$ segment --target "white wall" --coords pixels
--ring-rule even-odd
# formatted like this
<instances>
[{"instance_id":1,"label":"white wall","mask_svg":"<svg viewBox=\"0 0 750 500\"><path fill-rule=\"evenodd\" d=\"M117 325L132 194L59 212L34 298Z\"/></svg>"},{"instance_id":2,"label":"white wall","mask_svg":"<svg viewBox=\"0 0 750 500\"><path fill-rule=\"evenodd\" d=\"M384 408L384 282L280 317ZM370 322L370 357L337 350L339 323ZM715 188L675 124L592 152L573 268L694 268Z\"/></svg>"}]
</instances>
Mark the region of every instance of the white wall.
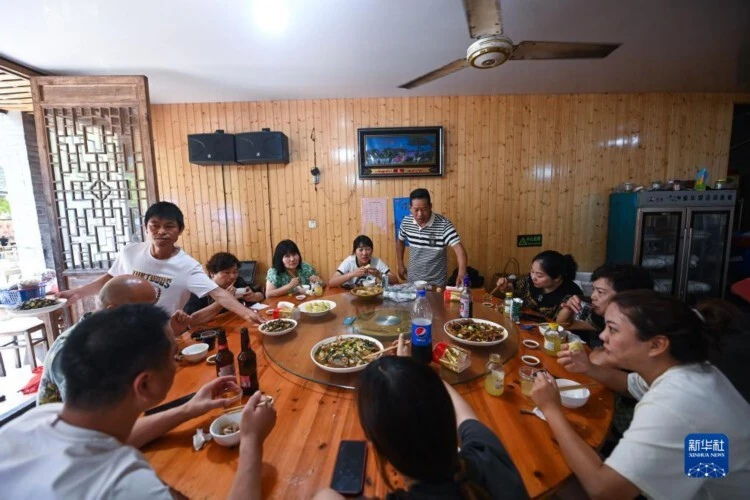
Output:
<instances>
[{"instance_id":1,"label":"white wall","mask_svg":"<svg viewBox=\"0 0 750 500\"><path fill-rule=\"evenodd\" d=\"M40 272L45 269L45 264L41 238L33 193L32 182L26 149L21 112L10 112L6 114L0 114L0 164L4 168L8 193L7 197L10 204L19 259L18 265L25 276ZM0 280L4 279L0 273Z\"/></svg>"}]
</instances>

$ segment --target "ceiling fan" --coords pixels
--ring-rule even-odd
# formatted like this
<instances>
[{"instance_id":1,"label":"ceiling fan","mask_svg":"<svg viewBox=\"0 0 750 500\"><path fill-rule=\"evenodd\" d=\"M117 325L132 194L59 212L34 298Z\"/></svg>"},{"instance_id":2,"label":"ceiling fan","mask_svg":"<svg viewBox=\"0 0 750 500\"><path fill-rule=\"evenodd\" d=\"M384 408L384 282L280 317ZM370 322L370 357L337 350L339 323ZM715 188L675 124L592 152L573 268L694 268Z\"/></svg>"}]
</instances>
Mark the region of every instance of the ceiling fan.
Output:
<instances>
[{"instance_id":1,"label":"ceiling fan","mask_svg":"<svg viewBox=\"0 0 750 500\"><path fill-rule=\"evenodd\" d=\"M500 0L463 0L464 8L471 37L477 40L468 47L466 56L399 86L404 89L411 89L425 84L470 66L481 69L494 68L509 60L573 59L598 58L605 58L621 44L599 43L585 43L524 41L514 45L511 39L503 34L500 9Z\"/></svg>"}]
</instances>

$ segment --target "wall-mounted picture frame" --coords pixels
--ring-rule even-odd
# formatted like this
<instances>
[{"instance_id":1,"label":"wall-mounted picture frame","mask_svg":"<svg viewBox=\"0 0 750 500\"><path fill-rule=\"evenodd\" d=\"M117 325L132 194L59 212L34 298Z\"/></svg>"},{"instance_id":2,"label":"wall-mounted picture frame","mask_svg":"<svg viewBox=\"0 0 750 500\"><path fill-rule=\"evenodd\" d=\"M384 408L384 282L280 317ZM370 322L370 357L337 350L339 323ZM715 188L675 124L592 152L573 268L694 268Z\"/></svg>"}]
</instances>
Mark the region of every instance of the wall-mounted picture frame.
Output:
<instances>
[{"instance_id":1,"label":"wall-mounted picture frame","mask_svg":"<svg viewBox=\"0 0 750 500\"><path fill-rule=\"evenodd\" d=\"M406 177L443 176L443 126L430 127L372 128L358 129L359 165L359 178L366 179L392 177Z\"/></svg>"}]
</instances>

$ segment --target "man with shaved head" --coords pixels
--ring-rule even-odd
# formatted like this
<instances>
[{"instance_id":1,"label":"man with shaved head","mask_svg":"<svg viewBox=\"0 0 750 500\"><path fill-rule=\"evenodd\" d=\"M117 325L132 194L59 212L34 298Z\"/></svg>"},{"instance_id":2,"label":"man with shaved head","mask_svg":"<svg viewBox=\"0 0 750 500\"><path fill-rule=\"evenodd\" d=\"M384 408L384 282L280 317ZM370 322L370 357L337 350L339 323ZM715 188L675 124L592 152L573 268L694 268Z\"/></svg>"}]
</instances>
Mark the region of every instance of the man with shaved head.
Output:
<instances>
[{"instance_id":1,"label":"man with shaved head","mask_svg":"<svg viewBox=\"0 0 750 500\"><path fill-rule=\"evenodd\" d=\"M204 385L191 400L181 407L138 419L128 439L127 443L135 447L139 447L160 436L185 421L203 414L212 409L228 405L228 400L213 397L227 386L236 386L233 377L220 377ZM121 275L111 279L101 288L98 298L102 310L108 310L130 304L156 304L158 297L158 290L147 281L139 277L131 275ZM75 325L58 336L47 354L37 396L37 405L64 402L66 385L58 357L64 348L67 337L75 329ZM184 318L190 317L182 311L177 311L171 318L169 330L172 331L175 325L187 324Z\"/></svg>"}]
</instances>

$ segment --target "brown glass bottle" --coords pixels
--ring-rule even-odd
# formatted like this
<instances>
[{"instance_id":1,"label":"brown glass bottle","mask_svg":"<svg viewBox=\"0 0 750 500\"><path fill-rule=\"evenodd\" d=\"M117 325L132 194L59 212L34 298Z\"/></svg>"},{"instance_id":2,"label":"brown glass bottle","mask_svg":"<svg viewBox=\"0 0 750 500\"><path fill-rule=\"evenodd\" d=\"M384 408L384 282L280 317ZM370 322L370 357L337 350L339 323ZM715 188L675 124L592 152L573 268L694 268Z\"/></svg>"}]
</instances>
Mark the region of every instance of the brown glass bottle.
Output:
<instances>
[{"instance_id":1,"label":"brown glass bottle","mask_svg":"<svg viewBox=\"0 0 750 500\"><path fill-rule=\"evenodd\" d=\"M229 350L226 337L226 333L223 331L218 332L218 352L216 356L216 364L217 376L236 376L236 373L234 365L234 355L231 350Z\"/></svg>"},{"instance_id":2,"label":"brown glass bottle","mask_svg":"<svg viewBox=\"0 0 750 500\"><path fill-rule=\"evenodd\" d=\"M247 328L241 328L241 351L237 358L240 376L240 384L244 395L248 396L253 394L259 390L259 384L257 372L257 357L250 345L250 336Z\"/></svg>"}]
</instances>

